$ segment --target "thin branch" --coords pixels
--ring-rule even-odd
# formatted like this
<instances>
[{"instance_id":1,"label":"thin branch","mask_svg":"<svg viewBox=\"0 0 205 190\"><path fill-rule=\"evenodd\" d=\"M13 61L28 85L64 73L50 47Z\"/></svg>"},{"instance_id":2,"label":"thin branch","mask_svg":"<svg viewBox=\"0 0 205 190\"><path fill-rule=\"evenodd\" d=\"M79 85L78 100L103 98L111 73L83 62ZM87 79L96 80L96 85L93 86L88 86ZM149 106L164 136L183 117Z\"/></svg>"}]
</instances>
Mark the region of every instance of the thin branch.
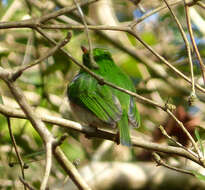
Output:
<instances>
[{"instance_id":1,"label":"thin branch","mask_svg":"<svg viewBox=\"0 0 205 190\"><path fill-rule=\"evenodd\" d=\"M14 97L25 114L30 121L37 132L38 132L47 148L50 146L47 146L51 143L52 144L55 140L52 135L41 120L37 114L36 114L28 103L24 95L20 89L11 81L7 78L0 76L1 79L6 83ZM40 189L43 190L47 189L46 188L47 180L48 182L47 174L50 173L51 159L51 151L47 150L46 151L46 162L45 173L44 177L42 181L43 182ZM4 73L9 73L6 69ZM8 74L7 76L11 75L12 74Z\"/></svg>"},{"instance_id":2,"label":"thin branch","mask_svg":"<svg viewBox=\"0 0 205 190\"><path fill-rule=\"evenodd\" d=\"M191 135L185 127L182 122L178 120L176 116L169 110L167 110L167 113L175 120L179 127L180 127L190 140L192 144L198 155L199 160L200 160L202 155L200 151L198 146L197 145L197 144Z\"/></svg>"},{"instance_id":3,"label":"thin branch","mask_svg":"<svg viewBox=\"0 0 205 190\"><path fill-rule=\"evenodd\" d=\"M133 28L138 24L145 20L147 18L167 8L167 6L165 5L161 5L163 6L160 6L148 12L141 17L136 20L135 20L128 25L132 28ZM197 4L197 5L201 6L201 3L205 8L205 4L204 6L203 3L199 1L199 2L197 1L196 3L196 0L192 0L187 3L190 6ZM175 0L174 2L172 1L168 1L168 2L170 6L174 6L179 4L184 0Z\"/></svg>"},{"instance_id":4,"label":"thin branch","mask_svg":"<svg viewBox=\"0 0 205 190\"><path fill-rule=\"evenodd\" d=\"M186 4L187 5L191 7L191 6L195 5L200 1L202 0L194 0L192 1L187 1Z\"/></svg>"},{"instance_id":5,"label":"thin branch","mask_svg":"<svg viewBox=\"0 0 205 190\"><path fill-rule=\"evenodd\" d=\"M17 71L12 73L11 78L12 81L14 81L19 77L20 77L23 72L28 69L38 64L49 57L50 56L51 56L62 47L64 46L70 41L71 37L71 34L72 33L68 32L66 37L54 47L51 49L44 55L40 58L38 59L33 63L29 65L24 66L23 64Z\"/></svg>"},{"instance_id":6,"label":"thin branch","mask_svg":"<svg viewBox=\"0 0 205 190\"><path fill-rule=\"evenodd\" d=\"M188 174L192 176L196 176L191 171L179 168L169 165L163 161L159 155L158 155L155 151L152 155L157 164L157 166L160 166L161 165L169 169L182 173Z\"/></svg>"},{"instance_id":7,"label":"thin branch","mask_svg":"<svg viewBox=\"0 0 205 190\"><path fill-rule=\"evenodd\" d=\"M38 24L37 26L43 29L78 29L85 30L85 26L81 24L77 25L63 24L56 24L48 25L42 24ZM102 25L87 25L87 28L90 30L106 30L117 31L121 31L125 32L128 28L127 26L118 26Z\"/></svg>"},{"instance_id":8,"label":"thin branch","mask_svg":"<svg viewBox=\"0 0 205 190\"><path fill-rule=\"evenodd\" d=\"M30 190L36 190L28 184L23 178L19 177L20 180L23 184L25 186Z\"/></svg>"},{"instance_id":9,"label":"thin branch","mask_svg":"<svg viewBox=\"0 0 205 190\"><path fill-rule=\"evenodd\" d=\"M204 3L200 1L196 3L197 5L204 9L205 9L205 3Z\"/></svg>"},{"instance_id":10,"label":"thin branch","mask_svg":"<svg viewBox=\"0 0 205 190\"><path fill-rule=\"evenodd\" d=\"M168 134L164 128L164 127L160 125L159 128L162 134L166 137L176 145L179 147L183 148L184 149L193 155L197 157L197 154L191 150L184 146L169 135Z\"/></svg>"},{"instance_id":11,"label":"thin branch","mask_svg":"<svg viewBox=\"0 0 205 190\"><path fill-rule=\"evenodd\" d=\"M53 144L53 148L55 148L56 145L56 147L61 145L62 145L62 144L68 136L67 132L66 134L62 135L59 140L58 140Z\"/></svg>"},{"instance_id":12,"label":"thin branch","mask_svg":"<svg viewBox=\"0 0 205 190\"><path fill-rule=\"evenodd\" d=\"M160 55L150 46L145 42L138 36L137 32L130 29L131 30L127 30L127 32L134 36L137 40L141 42L147 49L153 53L153 55L154 55L161 61L165 64L173 71L179 76L191 84L193 84L192 81L193 80L191 80L185 75L177 69L170 63L164 58ZM194 87L195 87L201 91L205 93L205 89L199 85L195 83L194 82Z\"/></svg>"},{"instance_id":13,"label":"thin branch","mask_svg":"<svg viewBox=\"0 0 205 190\"><path fill-rule=\"evenodd\" d=\"M53 152L55 157L64 169L69 175L72 180L77 186L80 190L91 190L91 189L82 179L79 173L74 165L74 164L67 159L65 155L59 147L61 145L68 135L66 134L67 135L63 135L53 146Z\"/></svg>"},{"instance_id":14,"label":"thin branch","mask_svg":"<svg viewBox=\"0 0 205 190\"><path fill-rule=\"evenodd\" d=\"M44 23L59 16L73 11L77 9L76 5L74 5L72 6L66 7L53 12L40 17L38 20L39 23ZM87 5L88 5L97 1L99 0L84 0L80 2L79 1L79 6L82 6L80 7Z\"/></svg>"},{"instance_id":15,"label":"thin branch","mask_svg":"<svg viewBox=\"0 0 205 190\"><path fill-rule=\"evenodd\" d=\"M53 141L50 140L45 143L46 157L45 166L45 170L43 178L41 184L40 190L44 190L44 189L46 190L48 183L48 181L50 174L52 166L52 149Z\"/></svg>"},{"instance_id":16,"label":"thin branch","mask_svg":"<svg viewBox=\"0 0 205 190\"><path fill-rule=\"evenodd\" d=\"M33 110L27 102L26 99L20 89L13 83L7 80L3 79L5 81L11 92L22 109L32 124L33 126L39 134L44 142L47 149L47 144L54 142L54 138L52 136L49 131L39 117ZM48 181L47 174L48 173L50 173L50 168L48 172L48 167L50 167L50 166L51 160L51 151L47 150L46 151L46 163L44 177L42 181L41 188L39 189L44 190L46 189L47 181Z\"/></svg>"},{"instance_id":17,"label":"thin branch","mask_svg":"<svg viewBox=\"0 0 205 190\"><path fill-rule=\"evenodd\" d=\"M133 28L138 24L143 21L147 18L158 12L159 12L167 8L167 6L165 5L161 5L163 6L160 6L145 14L141 17L129 24L130 27ZM182 0L175 0L177 1L172 2L174 1L169 1L170 6L173 6L178 4L182 2Z\"/></svg>"},{"instance_id":18,"label":"thin branch","mask_svg":"<svg viewBox=\"0 0 205 190\"><path fill-rule=\"evenodd\" d=\"M86 34L89 46L89 55L91 62L92 67L94 68L98 68L98 67L93 57L93 49L91 40L88 29L84 14L83 13L82 9L81 9L76 0L74 0L76 6L82 21L85 27L84 26Z\"/></svg>"},{"instance_id":19,"label":"thin branch","mask_svg":"<svg viewBox=\"0 0 205 190\"><path fill-rule=\"evenodd\" d=\"M17 28L32 28L36 25L40 23L44 23L61 15L66 14L73 11L77 9L78 8L74 5L72 6L66 7L53 12L42 16L38 18L32 19L28 19L20 21L6 22L0 22L0 29ZM98 0L87 0L79 3L79 4L81 7L95 2Z\"/></svg>"},{"instance_id":20,"label":"thin branch","mask_svg":"<svg viewBox=\"0 0 205 190\"><path fill-rule=\"evenodd\" d=\"M80 175L76 168L67 158L60 148L58 146L54 148L53 152L56 159L61 165L63 168L69 175L72 180L77 186L79 189L80 190L91 190L91 189L84 181Z\"/></svg>"},{"instance_id":21,"label":"thin branch","mask_svg":"<svg viewBox=\"0 0 205 190\"><path fill-rule=\"evenodd\" d=\"M14 147L15 152L17 156L18 161L20 165L22 176L22 177L25 181L24 167L24 163L22 158L21 157L20 153L18 151L17 144L15 140L15 138L13 134L11 124L10 119L11 118L7 117L7 121L8 125L9 133L12 143ZM24 188L25 190L27 189L25 185L24 184Z\"/></svg>"},{"instance_id":22,"label":"thin branch","mask_svg":"<svg viewBox=\"0 0 205 190\"><path fill-rule=\"evenodd\" d=\"M185 43L188 55L189 62L191 74L192 93L191 94L190 100L195 97L196 96L195 91L195 86L194 77L193 66L191 54L191 50L188 39L187 38L182 26L174 13L170 7L166 0L164 0L174 19L177 25L182 36ZM174 118L176 118L173 113L168 110L167 110L170 116L171 115L179 125L183 131L184 131L187 136L191 141L200 159L201 153L195 141L187 130L184 126L183 123L178 121L179 120ZM195 99L191 100L193 101Z\"/></svg>"},{"instance_id":23,"label":"thin branch","mask_svg":"<svg viewBox=\"0 0 205 190\"><path fill-rule=\"evenodd\" d=\"M195 41L192 28L191 23L190 15L189 11L189 7L186 3L186 0L185 2L185 7L186 17L188 29L192 44L193 48L195 52L199 62L202 75L203 80L204 82L204 86L205 84L205 66L201 57L197 46Z\"/></svg>"},{"instance_id":24,"label":"thin branch","mask_svg":"<svg viewBox=\"0 0 205 190\"><path fill-rule=\"evenodd\" d=\"M174 19L178 27L183 39L184 40L187 51L188 57L190 67L191 77L192 91L191 95L192 93L192 96L196 96L195 91L195 84L194 79L193 64L191 54L191 50L190 45L182 26L176 16L172 10L170 6L167 2L167 0L164 0L164 1L166 4L172 15L172 16Z\"/></svg>"}]
</instances>

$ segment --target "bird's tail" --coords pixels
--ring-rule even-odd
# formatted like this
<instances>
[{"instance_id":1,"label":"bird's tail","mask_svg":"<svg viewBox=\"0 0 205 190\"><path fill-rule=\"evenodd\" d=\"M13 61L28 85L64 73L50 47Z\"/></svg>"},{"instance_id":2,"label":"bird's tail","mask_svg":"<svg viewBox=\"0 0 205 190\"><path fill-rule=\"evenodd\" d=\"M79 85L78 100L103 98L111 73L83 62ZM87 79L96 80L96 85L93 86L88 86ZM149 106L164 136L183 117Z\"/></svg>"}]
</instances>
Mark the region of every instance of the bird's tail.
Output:
<instances>
[{"instance_id":1,"label":"bird's tail","mask_svg":"<svg viewBox=\"0 0 205 190\"><path fill-rule=\"evenodd\" d=\"M120 144L127 146L131 146L131 141L129 129L128 119L126 114L124 113L123 112L121 119L118 123L119 130L120 134Z\"/></svg>"}]
</instances>

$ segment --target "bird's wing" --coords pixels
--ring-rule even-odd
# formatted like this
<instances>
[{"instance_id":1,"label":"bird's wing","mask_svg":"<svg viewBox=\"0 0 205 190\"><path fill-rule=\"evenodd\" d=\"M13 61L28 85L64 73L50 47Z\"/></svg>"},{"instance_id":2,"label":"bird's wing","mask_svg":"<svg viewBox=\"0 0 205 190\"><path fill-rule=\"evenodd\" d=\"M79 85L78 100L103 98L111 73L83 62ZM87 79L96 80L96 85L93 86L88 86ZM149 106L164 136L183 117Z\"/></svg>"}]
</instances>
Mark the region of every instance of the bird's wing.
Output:
<instances>
[{"instance_id":1,"label":"bird's wing","mask_svg":"<svg viewBox=\"0 0 205 190\"><path fill-rule=\"evenodd\" d=\"M120 103L118 99L114 94L112 88L109 87L105 85L100 85L96 80L86 73L87 74L84 73L80 75L82 76L76 78L75 80L75 84L73 86L71 82L71 84L69 89L68 90L68 95L72 102L72 94L76 94L73 97L78 105L83 107L89 110L101 120L104 122L111 124L116 122L116 121L120 120L122 113L122 111Z\"/></svg>"},{"instance_id":2,"label":"bird's wing","mask_svg":"<svg viewBox=\"0 0 205 190\"><path fill-rule=\"evenodd\" d=\"M129 122L132 126L132 127L136 128L139 127L140 123L140 115L137 108L133 97L131 95L130 100L129 108L128 112L128 118Z\"/></svg>"}]
</instances>

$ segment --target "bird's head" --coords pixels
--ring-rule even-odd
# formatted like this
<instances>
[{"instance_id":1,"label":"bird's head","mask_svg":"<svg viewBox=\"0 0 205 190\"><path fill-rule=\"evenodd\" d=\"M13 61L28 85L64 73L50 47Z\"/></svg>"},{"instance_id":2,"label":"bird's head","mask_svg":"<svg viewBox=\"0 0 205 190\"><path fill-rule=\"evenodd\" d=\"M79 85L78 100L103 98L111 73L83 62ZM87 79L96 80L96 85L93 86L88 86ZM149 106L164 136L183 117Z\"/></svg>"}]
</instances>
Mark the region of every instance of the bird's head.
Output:
<instances>
[{"instance_id":1,"label":"bird's head","mask_svg":"<svg viewBox=\"0 0 205 190\"><path fill-rule=\"evenodd\" d=\"M92 54L93 52L93 57L95 61L98 65L101 63L101 60L108 60L112 61L112 59L111 55L108 50L101 48L94 48ZM91 63L89 54L89 50L83 46L81 48L83 52L83 64L89 68L91 68Z\"/></svg>"}]
</instances>

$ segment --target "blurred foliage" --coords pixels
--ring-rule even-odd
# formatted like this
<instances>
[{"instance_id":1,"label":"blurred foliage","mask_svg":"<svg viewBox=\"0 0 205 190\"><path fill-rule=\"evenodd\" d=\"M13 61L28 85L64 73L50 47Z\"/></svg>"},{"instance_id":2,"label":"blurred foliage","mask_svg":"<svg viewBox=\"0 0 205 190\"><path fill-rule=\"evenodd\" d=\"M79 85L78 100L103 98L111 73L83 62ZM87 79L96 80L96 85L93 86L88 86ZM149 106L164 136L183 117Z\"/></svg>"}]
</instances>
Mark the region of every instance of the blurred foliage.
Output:
<instances>
[{"instance_id":1,"label":"blurred foliage","mask_svg":"<svg viewBox=\"0 0 205 190\"><path fill-rule=\"evenodd\" d=\"M187 97L192 88L163 64L161 63L134 38L128 34L126 35L132 45L136 47L135 51L141 52L152 61L157 63L165 69L168 75L176 80L176 84L180 84L184 89L169 85L165 78L161 78L151 71L149 67L145 66L142 61L129 55L97 33L90 31L90 33L94 47L100 47L107 48L112 54L115 61L121 68L125 72L131 77L135 84L137 93L158 102L162 102L170 101L178 106L183 106L188 116L192 119L196 117L203 123L204 117L205 107L204 103L205 99L203 94L200 94L200 98L195 105L199 110L194 113L188 113ZM16 82L24 92L30 104L41 114L48 114L73 120L66 97L66 89L68 84L79 69L64 53L58 51L53 55L38 65L27 70ZM190 76L190 70L187 58L187 53L180 33L173 19L168 11L162 11L146 19L135 27L142 39L174 65L178 69L188 76ZM15 69L23 64L30 64L43 55L53 47L51 44L36 32L32 32L31 29L8 29L6 30L0 30L0 66L9 69ZM45 156L43 153L43 143L41 139L30 123L24 119L12 118L11 121L13 133L17 142L19 151L29 168L25 170L26 174L26 178L34 187L39 188L42 177ZM61 146L67 157L73 162L79 160L78 167L88 163L92 160L92 156L99 148L104 140L88 139L83 135L76 132L62 129L60 127L47 124L48 129L52 132L55 137L60 138L65 131L69 134L68 138ZM20 174L20 168L17 163L11 168L8 166L10 162L18 162L14 152L8 130L6 118L0 114L0 178L4 180L8 179L10 183L7 185L0 184L0 189L16 189L23 186L19 183L13 183L13 181L17 181ZM131 1L118 0L113 2L113 9L119 22L130 22L139 18L162 3L156 0L152 2L148 1L141 2L145 12L135 6ZM136 103L141 113L142 125L139 131L152 138L157 125L168 122L168 116L152 106ZM0 2L0 19L4 21L16 21L29 18L28 11L29 10L24 1L4 0ZM71 40L64 48L74 57L79 61L81 61L82 52L80 46L84 45L88 46L87 39L84 31L80 30L73 30ZM102 160L107 161L117 160L126 161L136 161L143 153L134 149L126 151L122 150L115 151L116 145L108 148L104 155ZM18 106L4 83L0 80L0 102L11 107L19 108ZM193 28L195 37L201 56L205 61L205 44L204 35L194 23ZM50 180L50 184L54 184L58 181L63 181L65 177L64 172L60 169L58 164L54 164L52 170ZM183 6L179 5L174 8L175 13L181 22L188 37L185 15ZM63 39L67 31L65 30L45 30L53 40L59 41ZM196 81L202 84L201 73L197 59L192 51L193 56L195 77ZM50 8L49 12L59 9L63 6L59 1L37 1L43 3L49 2ZM32 17L41 16L49 10L41 10L32 4ZM204 139L204 129L200 129L200 131L195 134L202 147L200 139ZM87 6L82 9L88 17L91 10ZM52 23L66 23L66 21L58 18ZM74 20L79 21L75 16L70 14L65 16ZM18 1L20 4L18 10L14 6ZM196 173L194 174L199 178L205 178ZM202 14L203 19L205 18L205 14ZM201 126L201 122L196 124Z\"/></svg>"}]
</instances>

